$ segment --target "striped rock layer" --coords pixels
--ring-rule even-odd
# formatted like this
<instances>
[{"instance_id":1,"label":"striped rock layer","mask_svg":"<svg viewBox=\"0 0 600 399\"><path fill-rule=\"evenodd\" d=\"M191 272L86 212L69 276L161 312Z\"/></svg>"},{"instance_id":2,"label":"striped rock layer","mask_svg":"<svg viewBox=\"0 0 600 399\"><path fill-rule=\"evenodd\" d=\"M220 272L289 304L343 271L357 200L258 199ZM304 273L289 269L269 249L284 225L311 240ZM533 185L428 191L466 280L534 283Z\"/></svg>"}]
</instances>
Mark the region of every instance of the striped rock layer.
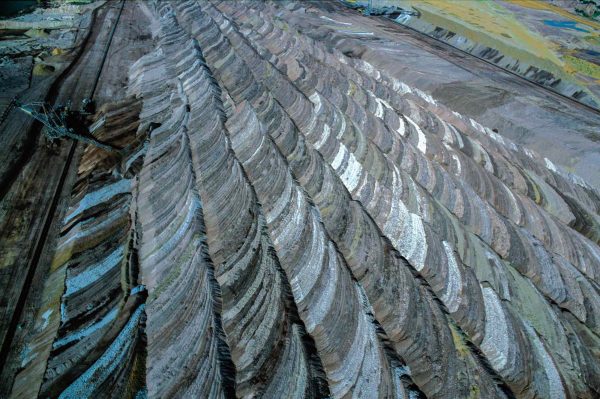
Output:
<instances>
[{"instance_id":1,"label":"striped rock layer","mask_svg":"<svg viewBox=\"0 0 600 399\"><path fill-rule=\"evenodd\" d=\"M144 311L146 292L139 278L139 260L137 250L139 235L135 228L137 209L137 178L144 155L144 135L136 135L140 101L130 98L100 112L91 128L97 137L125 150L123 156L116 156L90 146L86 147L80 161L77 179L72 194L72 204L66 214L57 251L52 266L52 274L63 274L64 283L59 307L47 309L42 316L39 341L47 334L44 330L55 330L55 336L52 342L47 341L45 350L49 351L45 374L39 393L40 397L76 398L81 397L109 397L134 395L144 391L145 360L143 347L145 315ZM44 352L31 355L34 361L36 356L44 356Z\"/></svg>"},{"instance_id":2,"label":"striped rock layer","mask_svg":"<svg viewBox=\"0 0 600 399\"><path fill-rule=\"evenodd\" d=\"M156 47L130 67L127 102L97 116L96 130L125 148L123 157L112 158L89 147L85 150L53 267L65 280L55 312L44 319L55 334L40 333L40 358L30 364L45 364L41 396L92 397L441 398L594 398L600 396L600 193L582 180L557 168L548 160L447 108L362 59L346 55L337 49L365 44L334 29L336 16L307 3L204 1L146 1L142 6L151 17Z\"/></svg>"}]
</instances>

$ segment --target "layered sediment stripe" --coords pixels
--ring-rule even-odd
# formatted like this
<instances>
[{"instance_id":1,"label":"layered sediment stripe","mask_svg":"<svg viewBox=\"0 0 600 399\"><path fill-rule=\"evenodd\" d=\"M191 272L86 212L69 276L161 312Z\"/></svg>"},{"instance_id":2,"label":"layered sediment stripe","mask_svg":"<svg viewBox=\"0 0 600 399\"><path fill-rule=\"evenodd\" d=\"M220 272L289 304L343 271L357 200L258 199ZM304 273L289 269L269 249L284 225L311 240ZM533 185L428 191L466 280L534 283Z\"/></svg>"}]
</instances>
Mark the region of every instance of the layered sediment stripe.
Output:
<instances>
[{"instance_id":1,"label":"layered sediment stripe","mask_svg":"<svg viewBox=\"0 0 600 399\"><path fill-rule=\"evenodd\" d=\"M253 84L250 84L250 86L246 83L241 82L237 84L233 84L233 81L232 84L232 88L234 89L237 87L249 87ZM247 155L249 157L255 158L260 158L261 156L262 155L257 152L253 152ZM248 141L257 142L261 142L265 140L261 139L263 138L257 137L251 140L244 140L244 142ZM271 113L270 116L271 116L273 120L280 120L280 118L276 115ZM231 73L226 73L228 74L223 74L223 76L228 76L229 79L231 79L231 76L235 74ZM253 126L253 122L248 122L242 125L246 126ZM244 73L238 74L237 73L234 75L238 76L242 76L244 77L249 75ZM446 335L446 337L450 337L450 330L445 330L448 331L448 335ZM236 61L232 59L232 63L236 65ZM279 135L280 132L281 133L281 128L277 129ZM282 238L281 242L285 242L287 240L283 239ZM407 344L409 343L405 342L408 346L412 346L412 344ZM427 380L431 380L431 377L427 377ZM278 208L277 204L275 204L275 207ZM430 304L428 305L424 305L426 306L430 306ZM286 190L285 186L283 189ZM287 143L290 144L294 144L292 143ZM409 341L408 339L405 341Z\"/></svg>"},{"instance_id":2,"label":"layered sediment stripe","mask_svg":"<svg viewBox=\"0 0 600 399\"><path fill-rule=\"evenodd\" d=\"M145 392L145 382L136 376L144 373L142 328L145 320L144 310L145 290L139 286L137 244L138 237L134 229L137 205L136 199L138 166L143 158L143 137L136 138L135 133L138 123L139 102L128 100L104 110L97 116L96 133L100 139L128 148L121 159L91 146L86 148L80 162L77 181L72 195L75 200L65 216L63 229L53 265L55 273L62 269L67 272L60 304L60 325L50 353L40 396L63 397L123 396L126 392L141 393ZM53 312L48 312L42 330L54 324L50 319ZM92 174L87 166L92 163L96 165ZM122 127L115 127L115 122Z\"/></svg>"},{"instance_id":3,"label":"layered sediment stripe","mask_svg":"<svg viewBox=\"0 0 600 399\"><path fill-rule=\"evenodd\" d=\"M435 186L436 181L444 182L447 180L438 178L436 179L430 180L430 182L434 182L433 194L435 194L435 191L441 191L443 190L438 190ZM272 46L274 45L276 47L277 45L282 43L283 42L281 40L275 41L268 41L268 40L265 42ZM303 74L306 80L307 81L311 81L310 74L310 72L305 68L304 67L305 72ZM274 35L278 35L280 34L284 38L287 34L289 37L289 33L284 32L280 30L278 31L276 30L278 29L273 29L273 31L277 31ZM327 80L327 78L331 77L321 68L319 68L320 73L318 74L319 76L320 77L325 75ZM385 101L378 98L374 98L379 101L378 102L378 108L383 103L384 105L387 104ZM306 52L310 52L312 50L316 47L318 48L318 43L306 49ZM319 84L320 80L317 80L313 86L315 86L320 89L320 88L325 86ZM268 20L262 19L260 19L260 23L263 23L263 26L268 24ZM369 92L368 95L362 96L365 98L369 98L369 96L373 97L373 93ZM330 86L336 86L337 88L337 85L330 85L325 88L325 90L329 89L329 91L331 91ZM248 14L252 14L252 10L251 11L250 9L248 13L244 13L243 12L244 16ZM426 180L423 184L429 189L428 185ZM302 86L303 81L298 81L298 85ZM275 58L274 57L270 58L273 59L277 62L278 62L279 58ZM468 221L464 221L464 224L468 226L469 225ZM340 81L340 86L343 86L344 81ZM298 52L298 46L296 46L294 51ZM428 173L423 176L432 175L429 171ZM239 13L239 8L238 7L235 11ZM294 58L295 52L290 55ZM289 55L289 51L288 51L284 54ZM299 40L294 37L294 40L298 41ZM377 111L375 111L375 115L378 115ZM283 56L282 59L286 59L290 57L288 57L284 58ZM334 74L333 74L330 76L338 76ZM450 191L452 190L448 190L444 189L444 191ZM487 218L483 218L482 220L487 220ZM363 90L360 88L358 88L358 90ZM258 32L261 29L257 29ZM411 155L412 158L415 155ZM498 241L503 241L499 239L498 239ZM369 116L368 112L366 115ZM417 178L419 177L417 173ZM409 157L404 157L407 158L411 158ZM527 243L527 240L524 241ZM285 43L284 39L283 43ZM494 220L494 218L491 219ZM296 59L298 58L297 56ZM480 208L482 207L477 207Z\"/></svg>"},{"instance_id":4,"label":"layered sediment stripe","mask_svg":"<svg viewBox=\"0 0 600 399\"><path fill-rule=\"evenodd\" d=\"M321 142L320 140L319 142ZM272 57L272 59L273 59L273 58ZM305 73L305 75L306 75L306 74ZM318 105L317 106L318 108Z\"/></svg>"},{"instance_id":5,"label":"layered sediment stripe","mask_svg":"<svg viewBox=\"0 0 600 399\"><path fill-rule=\"evenodd\" d=\"M21 353L23 369L15 379L13 397L347 397L454 398L458 397L595 398L600 394L599 348L600 318L598 226L600 203L598 192L529 150L517 146L474 121L449 110L421 91L408 86L377 66L367 42L348 33L354 23L327 17L336 4L170 0L139 3L150 19L157 48L130 67L129 94L138 97L103 109L90 128L95 136L123 148L122 157L85 147L53 263L33 331Z\"/></svg>"},{"instance_id":6,"label":"layered sediment stripe","mask_svg":"<svg viewBox=\"0 0 600 399\"><path fill-rule=\"evenodd\" d=\"M346 258L354 275L365 288L367 296L373 299L373 314L377 317L384 317L381 322L386 338L390 341L394 352L402 354L411 365L421 365L410 369L419 385L428 386L439 375L432 371L436 364L446 364L449 369L469 370L474 364L453 364L452 349L454 345L451 332L427 289L416 284L409 270L389 244L381 240L381 235L372 222L357 203L353 203L343 195L345 191L338 178L325 167L320 157L313 153L305 158L301 155L311 152L300 141L293 154L289 154L290 165L300 184L308 191L319 210L328 232ZM481 391L495 392L495 386L492 380L483 383L482 377L479 376ZM454 379L450 371L439 376L448 382ZM282 141L293 138L294 135L284 131L280 137ZM459 387L445 391L454 394L467 393ZM260 129L255 122L246 122L244 126ZM431 348L445 347L448 352L442 353ZM468 373L477 374L477 366ZM260 141L254 134L251 141ZM414 325L419 325L419 329L415 329ZM340 224L341 219L346 223ZM428 334L421 333L429 330ZM270 115L274 114L272 109Z\"/></svg>"}]
</instances>

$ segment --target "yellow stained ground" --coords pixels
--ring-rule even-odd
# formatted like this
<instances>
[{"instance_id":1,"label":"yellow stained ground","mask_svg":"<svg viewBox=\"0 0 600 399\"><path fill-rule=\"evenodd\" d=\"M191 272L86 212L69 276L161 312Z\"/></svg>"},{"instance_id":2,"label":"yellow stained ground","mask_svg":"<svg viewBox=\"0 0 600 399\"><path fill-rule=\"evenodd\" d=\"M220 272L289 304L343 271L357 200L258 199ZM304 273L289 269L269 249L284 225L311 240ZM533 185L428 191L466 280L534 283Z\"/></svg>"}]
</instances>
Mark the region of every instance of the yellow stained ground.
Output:
<instances>
[{"instance_id":1,"label":"yellow stained ground","mask_svg":"<svg viewBox=\"0 0 600 399\"><path fill-rule=\"evenodd\" d=\"M549 37L545 37L519 20L512 11L503 6L502 3L489 0L372 0L371 4L375 7L394 5L407 9L413 8L419 11L423 20L435 26L439 26L478 43L498 50L502 53L520 61L548 71L565 80L571 80L585 87L592 82L599 83L600 67L592 63L577 57L575 53L567 48L568 44L555 41ZM580 27L590 31L581 40L588 43L589 48L595 48L594 43L600 42L600 23L571 13L563 9L539 0L505 0L512 4L525 8L548 11L548 19L569 20L577 22ZM350 1L366 6L370 1L367 0Z\"/></svg>"}]
</instances>

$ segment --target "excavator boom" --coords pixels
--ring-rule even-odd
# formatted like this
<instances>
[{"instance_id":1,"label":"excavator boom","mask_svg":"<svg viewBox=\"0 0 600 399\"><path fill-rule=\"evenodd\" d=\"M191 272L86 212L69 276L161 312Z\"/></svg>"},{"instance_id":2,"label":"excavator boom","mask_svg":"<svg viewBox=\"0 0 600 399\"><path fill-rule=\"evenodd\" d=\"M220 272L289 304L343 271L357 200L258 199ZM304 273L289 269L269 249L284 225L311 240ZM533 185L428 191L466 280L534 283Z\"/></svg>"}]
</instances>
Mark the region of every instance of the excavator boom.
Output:
<instances>
[{"instance_id":1,"label":"excavator boom","mask_svg":"<svg viewBox=\"0 0 600 399\"><path fill-rule=\"evenodd\" d=\"M119 149L95 139L89 132L88 128L83 122L82 116L88 114L85 112L72 111L68 105L66 106L53 108L47 104L42 102L22 103L16 99L12 101L16 107L41 123L46 127L45 134L52 140L59 138L66 137L87 143L111 152L118 152Z\"/></svg>"}]
</instances>

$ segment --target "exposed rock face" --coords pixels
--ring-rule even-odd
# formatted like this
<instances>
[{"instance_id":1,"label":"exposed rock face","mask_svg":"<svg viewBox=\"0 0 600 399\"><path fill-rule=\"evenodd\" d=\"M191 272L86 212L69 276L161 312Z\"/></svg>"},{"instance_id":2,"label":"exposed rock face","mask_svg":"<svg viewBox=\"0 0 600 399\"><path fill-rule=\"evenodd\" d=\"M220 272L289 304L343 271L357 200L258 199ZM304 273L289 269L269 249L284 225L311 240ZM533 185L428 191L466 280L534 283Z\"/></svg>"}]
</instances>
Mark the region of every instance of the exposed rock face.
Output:
<instances>
[{"instance_id":1,"label":"exposed rock face","mask_svg":"<svg viewBox=\"0 0 600 399\"><path fill-rule=\"evenodd\" d=\"M296 3L164 1L144 4L156 30L156 48L130 67L128 99L97 114L96 135L125 149L119 158L88 147L82 158L51 274L65 289L53 298L61 304L31 342L44 349L29 375L40 380L42 397L184 397L537 398L594 398L600 394L600 286L600 196L597 190L555 168L549 161L454 112L362 60L348 57L331 47L330 37L314 38L285 23L307 10Z\"/></svg>"},{"instance_id":2,"label":"exposed rock face","mask_svg":"<svg viewBox=\"0 0 600 399\"><path fill-rule=\"evenodd\" d=\"M125 392L136 392L144 389L143 379L145 364L140 326L144 323L145 290L139 283L138 236L135 226L137 222L138 194L137 176L143 159L143 136L136 137L140 101L129 99L100 112L94 133L101 139L127 148L121 160L94 147L87 147L80 161L78 179L73 191L73 203L66 215L51 273L64 278L64 289L60 298L60 310L49 308L35 341L50 351L40 392L40 397L74 397L123 396ZM46 338L44 330L58 328L53 343Z\"/></svg>"}]
</instances>

